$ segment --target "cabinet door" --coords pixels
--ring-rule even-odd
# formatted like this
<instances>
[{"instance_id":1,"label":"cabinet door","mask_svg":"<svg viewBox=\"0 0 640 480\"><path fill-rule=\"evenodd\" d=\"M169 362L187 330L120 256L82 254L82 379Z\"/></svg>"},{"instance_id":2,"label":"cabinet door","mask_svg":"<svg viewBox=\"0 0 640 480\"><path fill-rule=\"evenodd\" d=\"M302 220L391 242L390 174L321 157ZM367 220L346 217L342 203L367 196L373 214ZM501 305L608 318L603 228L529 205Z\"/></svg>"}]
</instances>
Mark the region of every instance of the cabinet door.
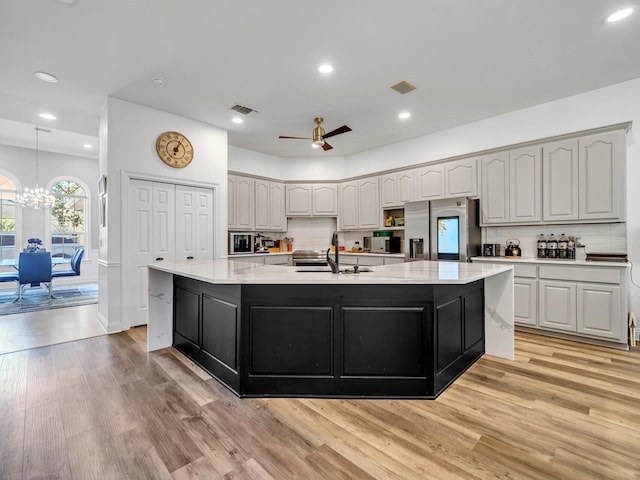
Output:
<instances>
[{"instance_id":1,"label":"cabinet door","mask_svg":"<svg viewBox=\"0 0 640 480\"><path fill-rule=\"evenodd\" d=\"M337 185L335 184L317 184L312 186L312 211L313 215L324 216L338 216Z\"/></svg>"},{"instance_id":2,"label":"cabinet door","mask_svg":"<svg viewBox=\"0 0 640 480\"><path fill-rule=\"evenodd\" d=\"M477 197L477 159L473 158L444 163L445 185L445 198L464 197Z\"/></svg>"},{"instance_id":3,"label":"cabinet door","mask_svg":"<svg viewBox=\"0 0 640 480\"><path fill-rule=\"evenodd\" d=\"M415 185L415 170L400 171L396 175L396 192L398 204L402 205L407 202L415 201L414 189Z\"/></svg>"},{"instance_id":4,"label":"cabinet door","mask_svg":"<svg viewBox=\"0 0 640 480\"><path fill-rule=\"evenodd\" d=\"M481 216L482 224L494 224L509 223L509 157L507 152L501 152L482 158L481 181Z\"/></svg>"},{"instance_id":5,"label":"cabinet door","mask_svg":"<svg viewBox=\"0 0 640 480\"><path fill-rule=\"evenodd\" d=\"M567 140L543 145L543 160L542 164L543 180L543 220L549 222L565 221L578 219L578 146L576 140Z\"/></svg>"},{"instance_id":6,"label":"cabinet door","mask_svg":"<svg viewBox=\"0 0 640 480\"><path fill-rule=\"evenodd\" d=\"M255 191L254 195L255 203L255 219L254 224L256 230L266 230L270 229L270 191L270 182L262 180L255 180Z\"/></svg>"},{"instance_id":7,"label":"cabinet door","mask_svg":"<svg viewBox=\"0 0 640 480\"><path fill-rule=\"evenodd\" d=\"M541 208L541 147L530 147L511 151L509 155L509 218L511 222L540 222L542 217Z\"/></svg>"},{"instance_id":8,"label":"cabinet door","mask_svg":"<svg viewBox=\"0 0 640 480\"><path fill-rule=\"evenodd\" d=\"M559 330L570 331L575 332L577 327L576 308L576 284L574 283L557 281L539 280L539 326Z\"/></svg>"},{"instance_id":9,"label":"cabinet door","mask_svg":"<svg viewBox=\"0 0 640 480\"><path fill-rule=\"evenodd\" d=\"M227 193L228 205L228 228L232 230L235 226L236 210L236 192L235 188L236 178L234 175L228 175L228 189Z\"/></svg>"},{"instance_id":10,"label":"cabinet door","mask_svg":"<svg viewBox=\"0 0 640 480\"><path fill-rule=\"evenodd\" d=\"M254 230L254 224L255 209L254 198L254 179L237 176L236 178L235 191L235 200L236 218L234 224L236 229Z\"/></svg>"},{"instance_id":11,"label":"cabinet door","mask_svg":"<svg viewBox=\"0 0 640 480\"><path fill-rule=\"evenodd\" d=\"M308 184L291 184L286 186L286 216L310 216L312 213L312 198L311 194L312 190L312 185Z\"/></svg>"},{"instance_id":12,"label":"cabinet door","mask_svg":"<svg viewBox=\"0 0 640 480\"><path fill-rule=\"evenodd\" d=\"M624 131L618 131L588 136L579 139L579 216L580 220L599 219L621 219L622 204L625 198L625 186L621 171L624 160L625 136Z\"/></svg>"},{"instance_id":13,"label":"cabinet door","mask_svg":"<svg viewBox=\"0 0 640 480\"><path fill-rule=\"evenodd\" d=\"M519 324L537 326L537 305L538 301L537 294L537 279L516 277L514 279L514 321Z\"/></svg>"},{"instance_id":14,"label":"cabinet door","mask_svg":"<svg viewBox=\"0 0 640 480\"><path fill-rule=\"evenodd\" d=\"M277 182L269 182L269 223L270 221L269 229L276 231L286 231L285 200L285 185Z\"/></svg>"},{"instance_id":15,"label":"cabinet door","mask_svg":"<svg viewBox=\"0 0 640 480\"><path fill-rule=\"evenodd\" d=\"M442 163L437 165L422 167L417 170L416 177L416 200L430 200L444 198L444 167Z\"/></svg>"},{"instance_id":16,"label":"cabinet door","mask_svg":"<svg viewBox=\"0 0 640 480\"><path fill-rule=\"evenodd\" d=\"M339 185L339 195L340 201L339 203L340 213L339 217L340 229L344 230L349 229L357 229L359 226L358 218L359 200L359 191L357 181L345 182Z\"/></svg>"},{"instance_id":17,"label":"cabinet door","mask_svg":"<svg viewBox=\"0 0 640 480\"><path fill-rule=\"evenodd\" d=\"M381 176L380 184L381 186L380 198L382 207L390 207L397 206L399 203L397 197L396 178L396 173L392 173Z\"/></svg>"},{"instance_id":18,"label":"cabinet door","mask_svg":"<svg viewBox=\"0 0 640 480\"><path fill-rule=\"evenodd\" d=\"M370 178L359 180L359 206L358 215L360 228L371 228L375 229L380 226L381 214L379 199L378 176Z\"/></svg>"},{"instance_id":19,"label":"cabinet door","mask_svg":"<svg viewBox=\"0 0 640 480\"><path fill-rule=\"evenodd\" d=\"M577 283L577 331L584 334L593 335L610 339L621 340L621 323L624 323L620 316L620 287L595 284L585 284Z\"/></svg>"}]
</instances>

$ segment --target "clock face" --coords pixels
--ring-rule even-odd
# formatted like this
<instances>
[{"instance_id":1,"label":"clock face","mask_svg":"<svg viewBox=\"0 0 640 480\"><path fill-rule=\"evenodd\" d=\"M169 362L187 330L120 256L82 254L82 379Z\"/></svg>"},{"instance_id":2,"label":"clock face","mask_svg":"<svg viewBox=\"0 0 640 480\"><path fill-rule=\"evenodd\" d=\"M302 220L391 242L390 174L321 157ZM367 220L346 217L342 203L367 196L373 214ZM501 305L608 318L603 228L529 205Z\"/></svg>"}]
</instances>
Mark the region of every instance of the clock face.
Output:
<instances>
[{"instance_id":1,"label":"clock face","mask_svg":"<svg viewBox=\"0 0 640 480\"><path fill-rule=\"evenodd\" d=\"M159 156L164 163L175 168L182 168L190 164L193 158L194 153L192 145L184 135L174 131L169 131L161 134L158 138L156 144L156 149Z\"/></svg>"}]
</instances>

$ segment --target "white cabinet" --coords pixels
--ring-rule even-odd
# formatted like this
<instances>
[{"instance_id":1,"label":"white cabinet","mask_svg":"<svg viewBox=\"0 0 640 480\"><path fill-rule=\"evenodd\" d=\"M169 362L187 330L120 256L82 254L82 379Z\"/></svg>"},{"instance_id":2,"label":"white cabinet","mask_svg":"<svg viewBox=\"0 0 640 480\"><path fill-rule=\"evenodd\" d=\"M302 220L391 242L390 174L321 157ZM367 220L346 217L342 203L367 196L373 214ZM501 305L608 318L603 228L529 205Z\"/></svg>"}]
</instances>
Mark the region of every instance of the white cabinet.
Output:
<instances>
[{"instance_id":1,"label":"white cabinet","mask_svg":"<svg viewBox=\"0 0 640 480\"><path fill-rule=\"evenodd\" d=\"M624 208L625 202L625 185L624 181L625 159L624 148L626 147L624 130L582 137L578 140L579 154L579 164L578 168L579 176L579 203L578 216L580 220L598 220L603 219L624 220L626 213Z\"/></svg>"},{"instance_id":2,"label":"white cabinet","mask_svg":"<svg viewBox=\"0 0 640 480\"><path fill-rule=\"evenodd\" d=\"M339 196L340 206L339 225L341 230L360 229L376 229L380 227L381 213L379 198L379 177L371 177L363 179L341 183L339 186Z\"/></svg>"},{"instance_id":3,"label":"white cabinet","mask_svg":"<svg viewBox=\"0 0 640 480\"><path fill-rule=\"evenodd\" d=\"M509 157L508 152L500 152L495 154L485 156L481 162L481 183L482 183L480 204L481 206L481 217L482 225L499 224L509 223Z\"/></svg>"},{"instance_id":4,"label":"white cabinet","mask_svg":"<svg viewBox=\"0 0 640 480\"><path fill-rule=\"evenodd\" d=\"M406 203L414 200L414 196L415 176L416 170L405 170L403 171L387 174L380 177L380 201L383 208L402 206Z\"/></svg>"},{"instance_id":5,"label":"white cabinet","mask_svg":"<svg viewBox=\"0 0 640 480\"><path fill-rule=\"evenodd\" d=\"M432 200L444 198L445 194L444 177L444 164L436 164L418 168L416 172L416 200Z\"/></svg>"},{"instance_id":6,"label":"white cabinet","mask_svg":"<svg viewBox=\"0 0 640 480\"><path fill-rule=\"evenodd\" d=\"M540 279L539 282L539 326L558 330L571 331L575 332L577 324L576 309L576 284L572 282L545 280Z\"/></svg>"},{"instance_id":7,"label":"white cabinet","mask_svg":"<svg viewBox=\"0 0 640 480\"><path fill-rule=\"evenodd\" d=\"M537 308L538 298L538 281L534 278L530 278L514 277L514 321L520 324L536 326L538 322Z\"/></svg>"},{"instance_id":8,"label":"white cabinet","mask_svg":"<svg viewBox=\"0 0 640 480\"><path fill-rule=\"evenodd\" d=\"M589 335L614 339L620 339L620 290L619 286L614 286L595 284L577 283L577 332Z\"/></svg>"},{"instance_id":9,"label":"white cabinet","mask_svg":"<svg viewBox=\"0 0 640 480\"><path fill-rule=\"evenodd\" d=\"M578 219L578 201L579 197L578 190L578 140L566 140L543 145L543 221L548 222L573 221Z\"/></svg>"},{"instance_id":10,"label":"white cabinet","mask_svg":"<svg viewBox=\"0 0 640 480\"><path fill-rule=\"evenodd\" d=\"M337 184L331 183L325 184L286 184L286 217L303 216L338 216L338 192Z\"/></svg>"},{"instance_id":11,"label":"white cabinet","mask_svg":"<svg viewBox=\"0 0 640 480\"><path fill-rule=\"evenodd\" d=\"M314 184L312 187L312 214L315 216L338 216L338 203L337 184Z\"/></svg>"},{"instance_id":12,"label":"white cabinet","mask_svg":"<svg viewBox=\"0 0 640 480\"><path fill-rule=\"evenodd\" d=\"M255 217L255 180L248 177L233 175L228 175L229 194L232 198L233 205L229 209L229 219L228 224L230 230L246 230L250 231L254 229Z\"/></svg>"},{"instance_id":13,"label":"white cabinet","mask_svg":"<svg viewBox=\"0 0 640 480\"><path fill-rule=\"evenodd\" d=\"M288 217L295 216L312 216L312 184L286 184L286 214Z\"/></svg>"},{"instance_id":14,"label":"white cabinet","mask_svg":"<svg viewBox=\"0 0 640 480\"><path fill-rule=\"evenodd\" d=\"M444 164L444 172L445 198L466 197L476 197L478 194L477 158L468 158L463 160L451 161Z\"/></svg>"},{"instance_id":15,"label":"white cabinet","mask_svg":"<svg viewBox=\"0 0 640 480\"><path fill-rule=\"evenodd\" d=\"M285 187L283 183L263 180L255 180L255 230L266 231L286 231L286 219L284 214L285 194Z\"/></svg>"},{"instance_id":16,"label":"white cabinet","mask_svg":"<svg viewBox=\"0 0 640 480\"><path fill-rule=\"evenodd\" d=\"M540 147L536 146L488 155L481 159L481 195L482 225L513 224L527 224L539 223L541 219L541 162Z\"/></svg>"}]
</instances>

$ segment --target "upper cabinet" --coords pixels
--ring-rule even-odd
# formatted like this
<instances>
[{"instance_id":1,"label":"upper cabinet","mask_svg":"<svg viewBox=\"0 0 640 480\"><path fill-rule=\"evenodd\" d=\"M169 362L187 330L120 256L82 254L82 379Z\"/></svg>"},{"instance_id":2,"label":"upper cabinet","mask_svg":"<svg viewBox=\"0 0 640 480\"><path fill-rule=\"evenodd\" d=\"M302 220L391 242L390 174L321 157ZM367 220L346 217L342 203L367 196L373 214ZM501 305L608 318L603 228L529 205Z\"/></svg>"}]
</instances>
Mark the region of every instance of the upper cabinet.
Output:
<instances>
[{"instance_id":1,"label":"upper cabinet","mask_svg":"<svg viewBox=\"0 0 640 480\"><path fill-rule=\"evenodd\" d=\"M339 203L340 207L339 222L339 228L342 230L361 229L376 229L380 227L381 219L381 212L379 196L379 177L376 176L363 179L339 183Z\"/></svg>"},{"instance_id":2,"label":"upper cabinet","mask_svg":"<svg viewBox=\"0 0 640 480\"><path fill-rule=\"evenodd\" d=\"M623 221L626 215L625 208L625 134L623 130L616 130L543 145L543 218L544 222L589 221Z\"/></svg>"},{"instance_id":3,"label":"upper cabinet","mask_svg":"<svg viewBox=\"0 0 640 480\"><path fill-rule=\"evenodd\" d=\"M488 154L481 159L482 178L481 187L481 219L482 225L539 223L541 219L541 192L540 187L541 169L540 146L528 147L511 151Z\"/></svg>"},{"instance_id":4,"label":"upper cabinet","mask_svg":"<svg viewBox=\"0 0 640 480\"><path fill-rule=\"evenodd\" d=\"M417 169L416 174L416 200L432 200L444 198L445 194L444 177L444 164L436 164L423 167Z\"/></svg>"},{"instance_id":5,"label":"upper cabinet","mask_svg":"<svg viewBox=\"0 0 640 480\"><path fill-rule=\"evenodd\" d=\"M286 184L286 217L303 216L338 216L338 203L337 184L333 183L325 184Z\"/></svg>"},{"instance_id":6,"label":"upper cabinet","mask_svg":"<svg viewBox=\"0 0 640 480\"><path fill-rule=\"evenodd\" d=\"M453 161L444 163L444 188L445 198L466 197L477 197L478 191L477 158L469 158L461 160Z\"/></svg>"},{"instance_id":7,"label":"upper cabinet","mask_svg":"<svg viewBox=\"0 0 640 480\"><path fill-rule=\"evenodd\" d=\"M254 202L255 196L255 179L236 175L228 175L229 197L229 211L228 228L232 230L248 230L250 231L254 229L255 215L255 206Z\"/></svg>"},{"instance_id":8,"label":"upper cabinet","mask_svg":"<svg viewBox=\"0 0 640 480\"><path fill-rule=\"evenodd\" d=\"M255 230L274 231L286 231L286 218L284 214L285 196L285 187L283 183L263 180L255 180Z\"/></svg>"},{"instance_id":9,"label":"upper cabinet","mask_svg":"<svg viewBox=\"0 0 640 480\"><path fill-rule=\"evenodd\" d=\"M581 137L578 142L579 153L578 178L579 205L578 216L580 220L605 219L622 220L626 217L625 206L625 150L626 145L624 130Z\"/></svg>"},{"instance_id":10,"label":"upper cabinet","mask_svg":"<svg viewBox=\"0 0 640 480\"><path fill-rule=\"evenodd\" d=\"M415 200L414 192L415 188L415 179L416 169L411 169L380 176L380 200L382 208L397 207L403 206L407 202Z\"/></svg>"}]
</instances>

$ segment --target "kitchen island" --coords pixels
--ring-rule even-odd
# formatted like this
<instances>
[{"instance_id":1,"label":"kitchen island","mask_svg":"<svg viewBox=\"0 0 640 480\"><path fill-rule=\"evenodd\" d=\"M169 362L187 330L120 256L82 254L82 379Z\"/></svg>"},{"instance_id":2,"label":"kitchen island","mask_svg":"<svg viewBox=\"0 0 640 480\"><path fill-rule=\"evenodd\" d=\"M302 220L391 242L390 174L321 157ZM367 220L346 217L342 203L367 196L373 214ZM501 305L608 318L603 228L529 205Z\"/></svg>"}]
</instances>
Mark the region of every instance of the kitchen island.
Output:
<instances>
[{"instance_id":1,"label":"kitchen island","mask_svg":"<svg viewBox=\"0 0 640 480\"><path fill-rule=\"evenodd\" d=\"M203 263L151 264L149 271L149 306L148 351L173 345L195 361L240 396L279 396L435 398L484 353L513 359L513 267L450 262L413 262L375 267L364 273L305 272L293 267L259 265L224 259Z\"/></svg>"}]
</instances>

